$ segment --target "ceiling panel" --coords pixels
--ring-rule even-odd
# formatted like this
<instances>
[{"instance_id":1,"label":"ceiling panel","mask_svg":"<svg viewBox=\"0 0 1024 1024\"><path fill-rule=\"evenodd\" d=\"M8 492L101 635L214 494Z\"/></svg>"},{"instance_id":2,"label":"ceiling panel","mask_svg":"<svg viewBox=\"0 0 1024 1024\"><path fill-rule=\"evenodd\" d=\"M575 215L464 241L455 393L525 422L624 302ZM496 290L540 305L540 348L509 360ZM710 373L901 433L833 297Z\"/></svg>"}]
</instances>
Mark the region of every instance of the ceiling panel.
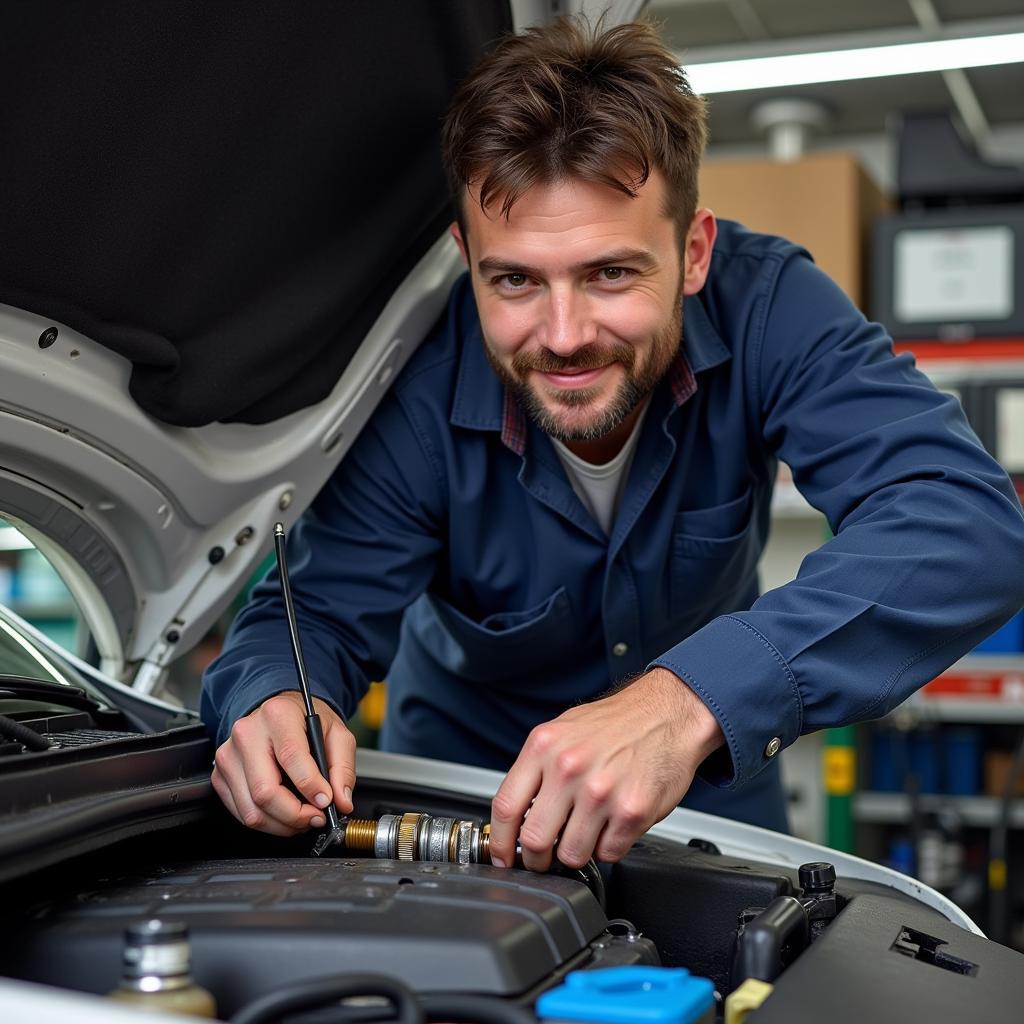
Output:
<instances>
[{"instance_id":1,"label":"ceiling panel","mask_svg":"<svg viewBox=\"0 0 1024 1024\"><path fill-rule=\"evenodd\" d=\"M1003 123L1024 122L1024 64L1019 64L968 69L966 73L990 121L994 124Z\"/></svg>"},{"instance_id":2,"label":"ceiling panel","mask_svg":"<svg viewBox=\"0 0 1024 1024\"><path fill-rule=\"evenodd\" d=\"M852 82L818 84L784 92L788 96L796 95L823 103L831 115L830 136L881 133L885 131L889 114L899 111L920 111L949 108L950 104L948 92L939 74L923 74L903 77L898 100L893 94L892 80L869 79ZM710 97L710 145L758 141L764 136L751 125L751 112L758 102L778 97L779 93L773 89L758 92L724 93Z\"/></svg>"},{"instance_id":3,"label":"ceiling panel","mask_svg":"<svg viewBox=\"0 0 1024 1024\"><path fill-rule=\"evenodd\" d=\"M774 39L791 38L899 28L915 28L918 24L905 0L857 0L853 2L834 0L749 0Z\"/></svg>"},{"instance_id":4,"label":"ceiling panel","mask_svg":"<svg viewBox=\"0 0 1024 1024\"><path fill-rule=\"evenodd\" d=\"M972 20L992 18L1013 17L1024 15L1024 0L933 0L933 4L939 16L943 21Z\"/></svg>"},{"instance_id":5,"label":"ceiling panel","mask_svg":"<svg viewBox=\"0 0 1024 1024\"><path fill-rule=\"evenodd\" d=\"M905 33L918 27L908 0L652 0L647 9L671 46L683 55L705 48L716 48L715 59L727 59L729 48L737 48L737 56L748 56L752 47L767 46L784 50L788 39L796 50L813 38L830 37L840 41L845 33ZM762 136L750 123L750 112L759 100L793 96L826 102L832 115L831 135L883 133L889 114L903 110L951 109L955 106L941 75L933 73L742 93L711 96L711 144L758 142ZM972 69L967 74L987 120L994 126L1018 125L1024 128L1024 64ZM941 20L952 25L959 21L1017 17L1024 23L1024 0L931 0Z\"/></svg>"},{"instance_id":6,"label":"ceiling panel","mask_svg":"<svg viewBox=\"0 0 1024 1024\"><path fill-rule=\"evenodd\" d=\"M659 28L663 36L676 51L683 52L697 47L728 46L749 42L749 37L744 34L729 7L723 0L687 0L681 4L678 0L663 0L663 2L648 5L647 15Z\"/></svg>"}]
</instances>

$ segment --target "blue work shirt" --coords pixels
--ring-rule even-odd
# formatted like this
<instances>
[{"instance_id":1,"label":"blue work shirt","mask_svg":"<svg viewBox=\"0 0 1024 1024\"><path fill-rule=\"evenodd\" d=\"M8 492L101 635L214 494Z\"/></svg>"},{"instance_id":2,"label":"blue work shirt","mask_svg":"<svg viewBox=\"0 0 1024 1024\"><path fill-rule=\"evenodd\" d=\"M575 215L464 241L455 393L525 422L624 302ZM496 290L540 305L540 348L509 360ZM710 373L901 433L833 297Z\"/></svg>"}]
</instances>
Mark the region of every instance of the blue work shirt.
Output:
<instances>
[{"instance_id":1,"label":"blue work shirt","mask_svg":"<svg viewBox=\"0 0 1024 1024\"><path fill-rule=\"evenodd\" d=\"M447 313L405 368L342 463L290 535L288 551L296 606L313 690L347 717L371 680L387 676L389 705L381 740L386 749L507 770L532 727L656 664L671 670L695 691L720 722L727 745L708 760L683 804L776 828L786 827L776 752L809 731L882 716L976 644L1024 603L1024 522L1012 484L974 436L955 398L938 392L907 355L894 356L891 341L794 245L722 221L706 286L685 301L681 355L652 398L611 535L604 535L570 485L549 438L523 416L487 362L471 287L464 276L452 290ZM296 681L275 572L256 588L204 680L202 715L222 743L235 720ZM769 533L771 495L779 458L790 465L796 486L826 517L835 536L805 559L794 582L759 596L757 566Z\"/></svg>"}]
</instances>

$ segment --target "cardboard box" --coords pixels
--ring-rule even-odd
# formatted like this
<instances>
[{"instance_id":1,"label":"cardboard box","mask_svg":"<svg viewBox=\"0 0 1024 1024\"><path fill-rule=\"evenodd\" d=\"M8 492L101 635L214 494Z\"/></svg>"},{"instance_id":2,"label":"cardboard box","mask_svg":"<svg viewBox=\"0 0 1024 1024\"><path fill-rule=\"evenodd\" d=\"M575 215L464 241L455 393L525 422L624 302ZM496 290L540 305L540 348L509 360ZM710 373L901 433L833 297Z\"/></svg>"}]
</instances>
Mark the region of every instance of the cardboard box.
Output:
<instances>
[{"instance_id":1,"label":"cardboard box","mask_svg":"<svg viewBox=\"0 0 1024 1024\"><path fill-rule=\"evenodd\" d=\"M1003 750L989 750L985 752L984 763L984 782L986 795L994 797L1003 797L1013 759L1013 752ZM1024 797L1024 776L1020 776L1017 780L1014 792L1014 797Z\"/></svg>"},{"instance_id":2,"label":"cardboard box","mask_svg":"<svg viewBox=\"0 0 1024 1024\"><path fill-rule=\"evenodd\" d=\"M819 266L828 273L863 311L867 308L867 263L871 249L871 232L875 218L889 208L884 196L853 155L844 153L811 154L792 162L781 162L766 158L751 159L707 160L700 175L700 205L710 207L718 217L739 221L750 229L783 236L807 248Z\"/></svg>"}]
</instances>

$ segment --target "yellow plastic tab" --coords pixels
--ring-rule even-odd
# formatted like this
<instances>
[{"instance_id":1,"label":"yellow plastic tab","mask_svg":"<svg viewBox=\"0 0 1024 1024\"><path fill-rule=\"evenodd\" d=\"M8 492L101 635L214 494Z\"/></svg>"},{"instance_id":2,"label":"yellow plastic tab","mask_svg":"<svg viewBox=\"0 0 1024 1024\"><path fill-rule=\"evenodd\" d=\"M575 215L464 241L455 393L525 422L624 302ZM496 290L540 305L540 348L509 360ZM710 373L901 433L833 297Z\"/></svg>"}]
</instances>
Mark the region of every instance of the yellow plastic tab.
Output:
<instances>
[{"instance_id":1,"label":"yellow plastic tab","mask_svg":"<svg viewBox=\"0 0 1024 1024\"><path fill-rule=\"evenodd\" d=\"M772 992L774 987L770 984L759 980L748 978L725 999L725 1024L742 1024L749 1013L760 1007Z\"/></svg>"},{"instance_id":2,"label":"yellow plastic tab","mask_svg":"<svg viewBox=\"0 0 1024 1024\"><path fill-rule=\"evenodd\" d=\"M990 891L1001 891L1005 890L1007 882L1007 866L1005 860L1001 859L994 859L989 862L988 869L988 883Z\"/></svg>"},{"instance_id":3,"label":"yellow plastic tab","mask_svg":"<svg viewBox=\"0 0 1024 1024\"><path fill-rule=\"evenodd\" d=\"M856 785L855 752L853 747L837 746L828 746L822 750L823 766L823 781L826 794L833 796L846 796L852 794Z\"/></svg>"},{"instance_id":4,"label":"yellow plastic tab","mask_svg":"<svg viewBox=\"0 0 1024 1024\"><path fill-rule=\"evenodd\" d=\"M385 684L381 682L372 682L367 692L360 703L359 710L366 725L369 729L379 730L384 720L386 707L386 691Z\"/></svg>"}]
</instances>

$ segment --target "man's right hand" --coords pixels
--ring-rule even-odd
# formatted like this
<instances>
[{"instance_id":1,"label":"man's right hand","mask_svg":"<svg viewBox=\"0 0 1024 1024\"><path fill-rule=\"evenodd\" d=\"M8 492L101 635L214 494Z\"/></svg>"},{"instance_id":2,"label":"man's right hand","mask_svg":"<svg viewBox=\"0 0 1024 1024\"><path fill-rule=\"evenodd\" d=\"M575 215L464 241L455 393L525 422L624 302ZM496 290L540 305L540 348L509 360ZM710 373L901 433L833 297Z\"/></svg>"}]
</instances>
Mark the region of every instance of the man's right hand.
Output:
<instances>
[{"instance_id":1,"label":"man's right hand","mask_svg":"<svg viewBox=\"0 0 1024 1024\"><path fill-rule=\"evenodd\" d=\"M211 783L228 809L242 824L271 834L289 836L326 825L323 811L333 800L342 814L353 811L351 792L355 782L355 740L338 715L324 702L314 697L315 708L321 719L331 782L324 779L310 753L303 699L298 692L284 692L271 698L234 724L229 739L217 749ZM301 800L282 783L283 771L305 799Z\"/></svg>"}]
</instances>

